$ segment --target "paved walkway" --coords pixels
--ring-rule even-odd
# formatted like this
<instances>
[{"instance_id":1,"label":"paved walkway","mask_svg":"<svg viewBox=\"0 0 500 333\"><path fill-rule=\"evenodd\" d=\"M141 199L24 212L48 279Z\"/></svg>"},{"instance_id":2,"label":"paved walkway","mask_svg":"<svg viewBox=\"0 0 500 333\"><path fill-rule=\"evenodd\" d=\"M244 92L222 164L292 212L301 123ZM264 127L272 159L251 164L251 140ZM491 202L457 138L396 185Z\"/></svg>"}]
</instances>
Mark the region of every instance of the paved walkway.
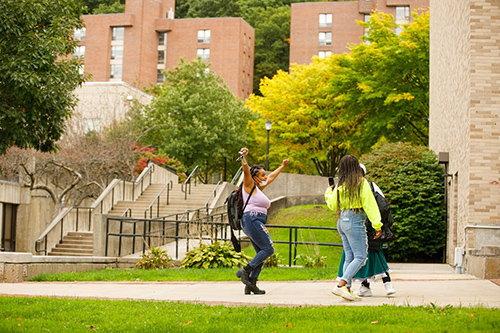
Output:
<instances>
[{"instance_id":1,"label":"paved walkway","mask_svg":"<svg viewBox=\"0 0 500 333\"><path fill-rule=\"evenodd\" d=\"M500 286L489 280L482 280L469 275L455 274L450 266L443 264L390 264L392 271L391 277L397 293L392 297L386 296L383 284L378 282L372 284L373 296L365 298L361 301L353 302L346 301L330 293L336 281L299 281L273 282L265 281L259 282L259 286L268 292L264 295L243 295L244 286L237 280L229 282L71 282L44 282L0 283L0 296L33 296L133 300L176 301L210 304L261 306L273 305L278 306L318 305L322 306L337 305L361 306L366 305L376 306L384 304L404 306L408 305L415 306L433 304L440 306L450 305L457 306L481 306L500 309ZM360 286L356 283L355 288Z\"/></svg>"}]
</instances>

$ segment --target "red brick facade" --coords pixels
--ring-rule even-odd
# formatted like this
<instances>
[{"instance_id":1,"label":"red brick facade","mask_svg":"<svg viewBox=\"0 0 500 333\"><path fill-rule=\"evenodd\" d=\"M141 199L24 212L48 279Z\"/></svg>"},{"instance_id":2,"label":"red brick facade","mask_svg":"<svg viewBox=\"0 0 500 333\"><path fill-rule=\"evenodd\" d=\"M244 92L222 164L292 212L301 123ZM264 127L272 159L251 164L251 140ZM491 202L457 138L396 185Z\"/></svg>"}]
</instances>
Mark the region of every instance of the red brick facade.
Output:
<instances>
[{"instance_id":1,"label":"red brick facade","mask_svg":"<svg viewBox=\"0 0 500 333\"><path fill-rule=\"evenodd\" d=\"M179 19L174 19L175 0L127 0L125 14L88 15L83 17L86 27L86 36L79 44L85 47L84 64L85 72L92 74L91 81L97 82L116 81L124 81L140 89L157 83L158 69L171 69L177 65L181 56L190 61L196 58L198 48L209 49L210 55L208 60L212 65L210 69L222 76L228 86L235 95L246 99L252 91L253 71L254 29L241 18ZM164 60L159 60L159 33L166 33ZM210 30L210 43L198 43L198 30ZM123 38L119 41L113 41L113 28L123 27ZM117 65L122 74L110 79L112 65ZM119 56L112 60L112 45L119 48Z\"/></svg>"},{"instance_id":2,"label":"red brick facade","mask_svg":"<svg viewBox=\"0 0 500 333\"><path fill-rule=\"evenodd\" d=\"M358 25L357 21L363 21L366 15L375 10L391 14L396 17L396 7L409 7L410 12L420 8L427 10L429 6L429 0L361 0L359 1L350 1L303 3L292 3L291 8L290 63L306 64L311 62L312 56L318 56L320 52L335 54L340 54L348 51L348 43L357 44L361 42L360 38L364 33L364 28ZM326 42L320 45L320 33L330 34L331 43ZM320 26L320 14L331 14L326 23Z\"/></svg>"}]
</instances>

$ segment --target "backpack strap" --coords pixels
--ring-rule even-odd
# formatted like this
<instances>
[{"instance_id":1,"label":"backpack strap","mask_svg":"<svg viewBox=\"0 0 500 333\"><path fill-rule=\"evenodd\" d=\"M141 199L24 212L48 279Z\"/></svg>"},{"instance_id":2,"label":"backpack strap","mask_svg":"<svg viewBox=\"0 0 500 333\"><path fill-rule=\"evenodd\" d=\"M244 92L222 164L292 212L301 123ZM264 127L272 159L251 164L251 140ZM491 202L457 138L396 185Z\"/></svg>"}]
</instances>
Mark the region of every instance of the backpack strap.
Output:
<instances>
[{"instance_id":1,"label":"backpack strap","mask_svg":"<svg viewBox=\"0 0 500 333\"><path fill-rule=\"evenodd\" d=\"M369 182L370 186L372 192L375 192L374 185L373 187L373 182Z\"/></svg>"},{"instance_id":2,"label":"backpack strap","mask_svg":"<svg viewBox=\"0 0 500 333\"><path fill-rule=\"evenodd\" d=\"M252 195L252 194L256 187L255 183L247 199L243 208L243 214L244 212L246 207ZM241 189L244 190L244 188Z\"/></svg>"}]
</instances>

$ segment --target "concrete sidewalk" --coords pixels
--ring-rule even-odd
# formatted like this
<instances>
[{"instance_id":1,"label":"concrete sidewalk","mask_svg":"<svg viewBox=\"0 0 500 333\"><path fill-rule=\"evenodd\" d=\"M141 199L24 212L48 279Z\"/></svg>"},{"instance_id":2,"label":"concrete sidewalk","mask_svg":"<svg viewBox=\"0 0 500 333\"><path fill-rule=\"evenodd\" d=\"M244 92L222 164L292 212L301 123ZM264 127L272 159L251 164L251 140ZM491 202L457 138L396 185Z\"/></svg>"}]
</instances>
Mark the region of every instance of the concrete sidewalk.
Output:
<instances>
[{"instance_id":1,"label":"concrete sidewalk","mask_svg":"<svg viewBox=\"0 0 500 333\"><path fill-rule=\"evenodd\" d=\"M450 266L445 264L390 264L392 271L391 277L397 293L391 297L386 296L382 282L372 283L373 297L362 298L362 301L349 302L331 294L331 289L336 285L336 281L288 281L284 282L268 281L259 282L259 286L266 291L266 295L243 295L244 286L238 280L227 282L67 282L38 282L4 283L0 284L0 296L35 296L129 300L178 301L214 305L219 304L231 306L243 305L252 306L265 306L269 305L282 306L316 305L321 306L339 305L360 306L375 306L384 304L406 306L416 306L434 304L438 306L482 306L492 308L500 308L500 286L489 280L482 280L470 275L455 274ZM360 284L355 284L356 289Z\"/></svg>"}]
</instances>

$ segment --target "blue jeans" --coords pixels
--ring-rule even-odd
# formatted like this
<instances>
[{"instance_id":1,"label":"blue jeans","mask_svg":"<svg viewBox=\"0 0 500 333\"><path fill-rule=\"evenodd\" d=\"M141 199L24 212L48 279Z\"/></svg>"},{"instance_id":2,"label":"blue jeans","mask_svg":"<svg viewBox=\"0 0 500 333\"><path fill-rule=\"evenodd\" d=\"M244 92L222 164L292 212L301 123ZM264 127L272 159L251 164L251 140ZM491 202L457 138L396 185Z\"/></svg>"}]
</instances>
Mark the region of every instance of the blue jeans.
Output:
<instances>
[{"instance_id":1,"label":"blue jeans","mask_svg":"<svg viewBox=\"0 0 500 333\"><path fill-rule=\"evenodd\" d=\"M242 217L242 229L249 238L256 252L256 256L248 263L253 269L249 276L253 278L258 278L265 261L269 257L274 253L274 246L269 233L265 225L267 221L267 215L260 213L245 212Z\"/></svg>"},{"instance_id":2,"label":"blue jeans","mask_svg":"<svg viewBox=\"0 0 500 333\"><path fill-rule=\"evenodd\" d=\"M338 221L337 229L342 239L345 256L345 260L343 268L343 274L341 279L347 282L347 287L351 287L352 283L352 279L361 267L365 265L367 258L367 252L368 248L367 237L365 226L366 214L364 211L347 210L343 210Z\"/></svg>"}]
</instances>

